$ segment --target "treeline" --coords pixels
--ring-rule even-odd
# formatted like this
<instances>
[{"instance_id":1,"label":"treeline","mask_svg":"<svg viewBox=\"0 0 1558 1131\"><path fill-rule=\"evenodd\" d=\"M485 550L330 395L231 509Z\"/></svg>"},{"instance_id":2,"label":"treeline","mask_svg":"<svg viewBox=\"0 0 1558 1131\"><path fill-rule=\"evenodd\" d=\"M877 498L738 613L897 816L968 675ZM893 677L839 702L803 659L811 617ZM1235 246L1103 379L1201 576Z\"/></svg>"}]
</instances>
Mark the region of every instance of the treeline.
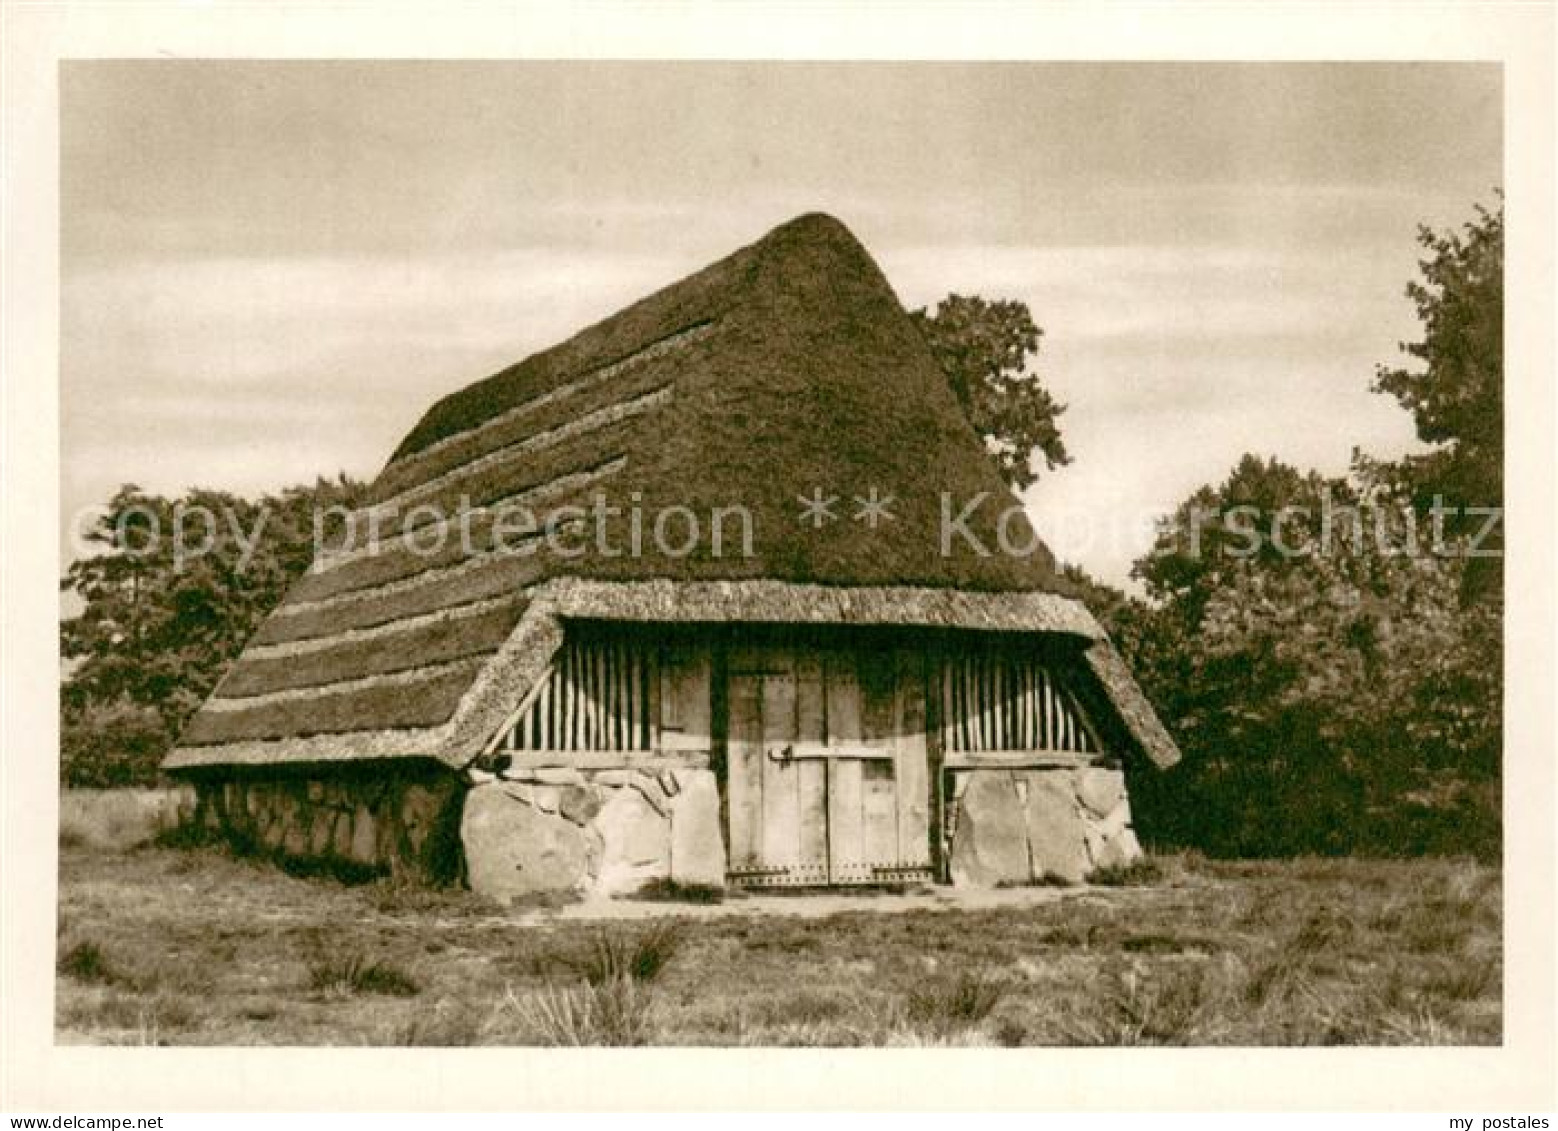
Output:
<instances>
[{"instance_id":1,"label":"treeline","mask_svg":"<svg viewBox=\"0 0 1558 1131\"><path fill-rule=\"evenodd\" d=\"M60 583L63 591L73 594L81 610L62 622L61 760L64 784L103 788L154 783L160 762L182 729L264 618L313 559L315 515L335 506L354 506L366 487L344 476L254 499L200 489L178 499L149 494L130 484L120 489L81 535L104 552L78 557ZM177 529L186 537L181 545L172 535Z\"/></svg>"},{"instance_id":2,"label":"treeline","mask_svg":"<svg viewBox=\"0 0 1558 1131\"><path fill-rule=\"evenodd\" d=\"M1422 229L1421 277L1407 286L1423 327L1422 340L1402 345L1410 364L1378 369L1373 387L1410 411L1426 453L1387 463L1356 452L1349 476L1333 479L1247 454L1222 483L1197 490L1160 528L1156 546L1134 566L1147 600L1132 600L1073 571L1185 753L1182 765L1167 774L1133 774L1132 795L1140 832L1159 846L1193 846L1215 855L1471 852L1490 860L1500 855L1503 670L1503 217L1501 207L1448 234Z\"/></svg>"}]
</instances>

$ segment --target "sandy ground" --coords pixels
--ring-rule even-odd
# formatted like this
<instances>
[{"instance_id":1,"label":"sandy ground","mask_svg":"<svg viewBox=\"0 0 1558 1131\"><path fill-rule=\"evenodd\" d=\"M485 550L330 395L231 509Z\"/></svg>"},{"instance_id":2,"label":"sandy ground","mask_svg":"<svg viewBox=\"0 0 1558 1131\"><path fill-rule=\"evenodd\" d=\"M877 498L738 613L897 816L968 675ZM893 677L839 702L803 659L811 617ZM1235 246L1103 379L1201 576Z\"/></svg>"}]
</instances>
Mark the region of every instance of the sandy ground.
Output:
<instances>
[{"instance_id":1,"label":"sandy ground","mask_svg":"<svg viewBox=\"0 0 1558 1131\"><path fill-rule=\"evenodd\" d=\"M592 898L554 910L516 912L513 919L523 922L574 921L626 921L667 917L698 919L740 916L816 919L851 912L898 914L921 911L1021 909L1046 905L1101 889L1045 887L977 890L930 887L901 893L890 893L864 889L857 891L814 891L787 893L728 893L721 903L699 904L645 900ZM1114 890L1112 898L1123 894Z\"/></svg>"}]
</instances>

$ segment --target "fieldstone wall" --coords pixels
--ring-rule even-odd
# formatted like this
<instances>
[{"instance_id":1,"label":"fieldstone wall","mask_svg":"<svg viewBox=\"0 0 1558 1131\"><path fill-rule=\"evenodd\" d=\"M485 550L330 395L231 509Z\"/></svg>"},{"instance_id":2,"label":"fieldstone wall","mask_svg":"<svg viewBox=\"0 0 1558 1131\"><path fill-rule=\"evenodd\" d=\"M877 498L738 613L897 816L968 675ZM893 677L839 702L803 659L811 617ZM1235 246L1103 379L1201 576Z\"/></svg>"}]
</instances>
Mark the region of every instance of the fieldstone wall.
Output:
<instances>
[{"instance_id":1,"label":"fieldstone wall","mask_svg":"<svg viewBox=\"0 0 1558 1131\"><path fill-rule=\"evenodd\" d=\"M672 768L627 767L595 770L568 768L511 769L473 785L466 798L460 833L464 848L467 879L473 891L499 899L545 892L572 892L590 895L628 894L655 880L670 880L685 885L724 886L726 853L721 830L719 796L712 770L677 766Z\"/></svg>"},{"instance_id":2,"label":"fieldstone wall","mask_svg":"<svg viewBox=\"0 0 1558 1131\"><path fill-rule=\"evenodd\" d=\"M195 805L186 813L197 827L261 854L366 876L385 875L434 885L465 879L473 891L499 899L551 891L604 896L629 894L656 880L722 888L727 862L715 773L703 766L639 766L600 769L557 767L511 769L495 775L469 770L474 785L452 772L362 768L321 777L246 777L195 782ZM951 882L979 888L1053 880L1081 884L1098 868L1123 865L1140 856L1122 771L1100 767L953 770L948 810Z\"/></svg>"},{"instance_id":3,"label":"fieldstone wall","mask_svg":"<svg viewBox=\"0 0 1558 1131\"><path fill-rule=\"evenodd\" d=\"M1132 825L1123 772L1115 769L1058 767L1023 769L978 768L953 772L953 805L949 806L952 881L956 886L983 887L1054 880L1080 884L1096 869L1122 865L1142 855Z\"/></svg>"},{"instance_id":4,"label":"fieldstone wall","mask_svg":"<svg viewBox=\"0 0 1558 1131\"><path fill-rule=\"evenodd\" d=\"M278 858L327 867L362 876L380 875L433 884L456 882L460 877L458 833L462 782L454 774L438 770L422 773L364 769L317 777L246 777L196 783L197 802L193 816L196 826L241 848Z\"/></svg>"}]
</instances>

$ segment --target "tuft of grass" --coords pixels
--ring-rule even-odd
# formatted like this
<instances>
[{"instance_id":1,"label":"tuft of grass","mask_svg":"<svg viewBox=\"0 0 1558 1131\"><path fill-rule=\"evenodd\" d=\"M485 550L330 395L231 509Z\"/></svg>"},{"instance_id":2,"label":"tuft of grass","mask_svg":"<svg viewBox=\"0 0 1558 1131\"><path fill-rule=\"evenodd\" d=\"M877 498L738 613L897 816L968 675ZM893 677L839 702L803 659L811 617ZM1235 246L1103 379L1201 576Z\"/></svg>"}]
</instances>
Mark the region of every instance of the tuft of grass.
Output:
<instances>
[{"instance_id":1,"label":"tuft of grass","mask_svg":"<svg viewBox=\"0 0 1558 1131\"><path fill-rule=\"evenodd\" d=\"M62 951L57 962L57 973L84 981L109 984L118 980L119 976L110 963L103 949L94 941L82 940Z\"/></svg>"},{"instance_id":2,"label":"tuft of grass","mask_svg":"<svg viewBox=\"0 0 1558 1131\"><path fill-rule=\"evenodd\" d=\"M1496 963L1463 960L1430 970L1423 980L1424 992L1455 1002L1475 1001L1489 995L1496 996L1499 988L1500 972Z\"/></svg>"},{"instance_id":3,"label":"tuft of grass","mask_svg":"<svg viewBox=\"0 0 1558 1131\"><path fill-rule=\"evenodd\" d=\"M1348 933L1345 922L1328 908L1322 908L1311 913L1289 941L1288 948L1295 955L1312 956L1338 949L1344 943Z\"/></svg>"},{"instance_id":4,"label":"tuft of grass","mask_svg":"<svg viewBox=\"0 0 1558 1131\"><path fill-rule=\"evenodd\" d=\"M565 986L550 984L521 999L508 990L505 1003L520 1021L525 1037L537 1044L556 1047L641 1046L651 1042L650 991L636 979L626 976L615 976L605 981Z\"/></svg>"},{"instance_id":5,"label":"tuft of grass","mask_svg":"<svg viewBox=\"0 0 1558 1131\"><path fill-rule=\"evenodd\" d=\"M1040 945L1066 947L1081 947L1089 945L1090 941L1089 937L1072 926L1061 926L1048 929L1038 936L1036 940Z\"/></svg>"},{"instance_id":6,"label":"tuft of grass","mask_svg":"<svg viewBox=\"0 0 1558 1131\"><path fill-rule=\"evenodd\" d=\"M1406 946L1416 954L1455 954L1461 951L1474 932L1473 924L1466 919L1467 911L1462 907L1444 908L1430 907L1421 911L1407 922L1401 933Z\"/></svg>"},{"instance_id":7,"label":"tuft of grass","mask_svg":"<svg viewBox=\"0 0 1558 1131\"><path fill-rule=\"evenodd\" d=\"M998 1045L1005 1048L1013 1048L1022 1047L1028 1044L1030 1040L1030 1034L1026 1026L1015 1018L1006 1017L999 1020L995 1028L995 1038Z\"/></svg>"},{"instance_id":8,"label":"tuft of grass","mask_svg":"<svg viewBox=\"0 0 1558 1131\"><path fill-rule=\"evenodd\" d=\"M556 955L557 963L571 970L591 986L599 986L622 980L647 983L655 980L675 955L683 939L682 929L673 921L658 921L643 931L601 929L594 934L579 953Z\"/></svg>"},{"instance_id":9,"label":"tuft of grass","mask_svg":"<svg viewBox=\"0 0 1558 1131\"><path fill-rule=\"evenodd\" d=\"M1111 887L1136 887L1153 886L1162 882L1165 877L1163 868L1153 857L1140 856L1125 864L1105 866L1094 870L1088 877L1088 882L1094 886Z\"/></svg>"},{"instance_id":10,"label":"tuft of grass","mask_svg":"<svg viewBox=\"0 0 1558 1131\"><path fill-rule=\"evenodd\" d=\"M445 1003L440 1003L428 1012L421 1012L391 1028L386 1043L409 1047L466 1047L480 1043L483 1033L483 1019L470 1009L445 1008Z\"/></svg>"},{"instance_id":11,"label":"tuft of grass","mask_svg":"<svg viewBox=\"0 0 1558 1131\"><path fill-rule=\"evenodd\" d=\"M344 997L364 993L403 997L416 996L422 989L411 975L393 964L371 961L358 952L345 955L325 957L310 963L308 968L310 988L333 997Z\"/></svg>"},{"instance_id":12,"label":"tuft of grass","mask_svg":"<svg viewBox=\"0 0 1558 1131\"><path fill-rule=\"evenodd\" d=\"M966 971L953 978L933 979L909 990L905 999L905 1015L912 1024L927 1026L940 1035L976 1026L989 1017L1004 995L1005 989L992 975Z\"/></svg>"},{"instance_id":13,"label":"tuft of grass","mask_svg":"<svg viewBox=\"0 0 1558 1131\"><path fill-rule=\"evenodd\" d=\"M100 1034L101 1043L119 1044L164 1045L173 1043L172 1036L197 1026L200 1019L197 1009L183 996L167 990L147 995L113 989L61 1004L61 1019L67 1026L92 1030Z\"/></svg>"},{"instance_id":14,"label":"tuft of grass","mask_svg":"<svg viewBox=\"0 0 1558 1131\"><path fill-rule=\"evenodd\" d=\"M1136 969L1116 970L1102 983L1090 1012L1069 1017L1064 1026L1065 1043L1081 1045L1137 1046L1146 1045L1189 1045L1204 1039L1203 1026L1212 1009L1208 976L1201 967L1158 967L1151 977Z\"/></svg>"},{"instance_id":15,"label":"tuft of grass","mask_svg":"<svg viewBox=\"0 0 1558 1131\"><path fill-rule=\"evenodd\" d=\"M801 988L793 993L778 997L763 999L754 1006L745 1020L756 1026L764 1028L782 1028L788 1026L816 1026L841 1019L848 1013L851 1003L844 995L826 995Z\"/></svg>"}]
</instances>

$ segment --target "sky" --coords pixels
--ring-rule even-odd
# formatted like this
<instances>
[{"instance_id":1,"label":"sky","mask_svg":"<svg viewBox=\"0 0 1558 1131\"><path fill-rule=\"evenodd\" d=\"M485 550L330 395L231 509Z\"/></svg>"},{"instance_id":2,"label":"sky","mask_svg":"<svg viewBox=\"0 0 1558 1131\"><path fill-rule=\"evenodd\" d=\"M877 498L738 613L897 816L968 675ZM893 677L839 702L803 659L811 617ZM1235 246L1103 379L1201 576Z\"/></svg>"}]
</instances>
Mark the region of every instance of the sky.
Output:
<instances>
[{"instance_id":1,"label":"sky","mask_svg":"<svg viewBox=\"0 0 1558 1131\"><path fill-rule=\"evenodd\" d=\"M1036 526L1059 556L1119 585L1151 543L1152 521L1250 452L1341 474L1354 447L1385 457L1414 448L1410 417L1394 400L1369 392L1373 371L1419 333L1404 287L1417 269L1416 226L1459 226L1502 185L1501 77L1497 64L1246 64L296 63L113 61L65 63L61 75L62 551L71 557L70 518L126 482L168 493L199 485L254 494L341 471L369 479L432 400L559 340L806 211L829 211L853 229L911 309L953 292L1026 301L1045 334L1034 370L1066 408L1060 424L1074 463L1044 476L1024 497Z\"/></svg>"}]
</instances>

